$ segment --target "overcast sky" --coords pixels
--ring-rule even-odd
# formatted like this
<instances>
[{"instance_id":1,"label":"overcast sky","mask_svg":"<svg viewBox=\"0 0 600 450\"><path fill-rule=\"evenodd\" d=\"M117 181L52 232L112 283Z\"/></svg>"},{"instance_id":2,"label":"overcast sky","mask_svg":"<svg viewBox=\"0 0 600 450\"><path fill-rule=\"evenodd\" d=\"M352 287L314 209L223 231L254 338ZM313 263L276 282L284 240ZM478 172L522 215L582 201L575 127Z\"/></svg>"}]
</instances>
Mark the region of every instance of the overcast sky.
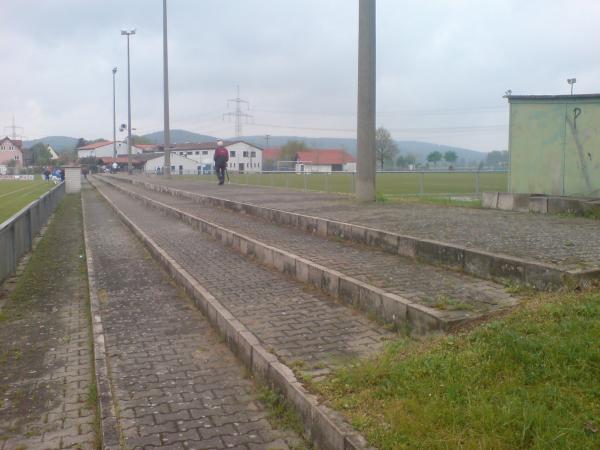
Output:
<instances>
[{"instance_id":1,"label":"overcast sky","mask_svg":"<svg viewBox=\"0 0 600 450\"><path fill-rule=\"evenodd\" d=\"M508 106L502 96L507 88L515 94L569 94L568 77L577 77L575 93L600 93L600 0L377 0L377 125L387 127L395 139L428 141L486 151L507 148ZM223 114L234 109L226 101L236 97L236 86L240 85L241 97L249 102L252 121L242 127L245 135L299 135L315 137L355 137L356 120L358 0L169 0L169 28L171 127L222 137L234 137L234 123L223 121ZM0 80L0 125L9 136L13 114L27 140L50 135L112 139L112 67L117 66L117 123L125 123L127 118L126 38L119 33L122 28L137 28L137 34L131 38L132 125L140 135L163 129L162 55L162 0L0 0L0 52L3 62Z\"/></svg>"}]
</instances>

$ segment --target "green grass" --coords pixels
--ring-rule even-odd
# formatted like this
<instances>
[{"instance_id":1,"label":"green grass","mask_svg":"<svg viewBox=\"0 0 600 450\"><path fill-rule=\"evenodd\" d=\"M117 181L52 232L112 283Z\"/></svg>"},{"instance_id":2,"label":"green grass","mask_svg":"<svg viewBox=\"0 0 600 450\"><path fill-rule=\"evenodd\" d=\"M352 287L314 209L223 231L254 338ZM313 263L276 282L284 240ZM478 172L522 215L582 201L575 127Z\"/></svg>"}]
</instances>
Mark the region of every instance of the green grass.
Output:
<instances>
[{"instance_id":1,"label":"green grass","mask_svg":"<svg viewBox=\"0 0 600 450\"><path fill-rule=\"evenodd\" d=\"M16 181L0 180L0 223L5 221L24 207L33 201L39 198L40 196L54 187L53 183L41 180L29 181Z\"/></svg>"},{"instance_id":2,"label":"green grass","mask_svg":"<svg viewBox=\"0 0 600 450\"><path fill-rule=\"evenodd\" d=\"M400 340L390 345L384 353L375 359L361 362L333 374L328 381L318 386L318 390L366 436L371 444L381 449L417 448L432 449L568 449L600 448L600 295L597 291L585 293L537 294L508 315L461 334L438 338L424 343Z\"/></svg>"},{"instance_id":3,"label":"green grass","mask_svg":"<svg viewBox=\"0 0 600 450\"><path fill-rule=\"evenodd\" d=\"M414 173L387 173L377 174L377 192L383 196L397 196L422 194L426 195L451 194L471 194L476 192L476 173L443 173L427 172L422 175L418 172ZM296 189L305 189L315 191L345 193L353 193L353 173L342 173L326 174L314 173L305 176L300 174L290 173L239 174L234 172L230 172L231 183L270 187L286 187ZM479 191L507 191L507 174L482 172L479 176ZM217 180L213 175L191 176L185 178L198 180L211 181ZM423 190L421 193L421 179L423 184Z\"/></svg>"}]
</instances>

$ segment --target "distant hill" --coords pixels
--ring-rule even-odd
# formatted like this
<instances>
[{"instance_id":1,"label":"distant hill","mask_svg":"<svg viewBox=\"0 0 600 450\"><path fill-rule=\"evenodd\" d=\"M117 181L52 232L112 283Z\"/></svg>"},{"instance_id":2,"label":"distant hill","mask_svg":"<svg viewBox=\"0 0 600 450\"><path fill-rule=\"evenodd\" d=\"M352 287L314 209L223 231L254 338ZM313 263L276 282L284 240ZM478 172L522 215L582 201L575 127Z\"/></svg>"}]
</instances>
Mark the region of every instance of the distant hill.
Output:
<instances>
[{"instance_id":1,"label":"distant hill","mask_svg":"<svg viewBox=\"0 0 600 450\"><path fill-rule=\"evenodd\" d=\"M36 139L22 142L25 148L29 148L39 142L42 142L48 145L51 145L56 152L61 153L66 151L70 151L74 149L79 139L65 136L49 136L38 139Z\"/></svg>"},{"instance_id":2,"label":"distant hill","mask_svg":"<svg viewBox=\"0 0 600 450\"><path fill-rule=\"evenodd\" d=\"M203 142L214 141L218 138L212 136L204 135L184 130L176 129L170 131L170 139L172 144L179 144L189 142ZM155 144L164 144L164 138L163 131L158 131L160 132L156 132L144 135L142 137Z\"/></svg>"}]
</instances>

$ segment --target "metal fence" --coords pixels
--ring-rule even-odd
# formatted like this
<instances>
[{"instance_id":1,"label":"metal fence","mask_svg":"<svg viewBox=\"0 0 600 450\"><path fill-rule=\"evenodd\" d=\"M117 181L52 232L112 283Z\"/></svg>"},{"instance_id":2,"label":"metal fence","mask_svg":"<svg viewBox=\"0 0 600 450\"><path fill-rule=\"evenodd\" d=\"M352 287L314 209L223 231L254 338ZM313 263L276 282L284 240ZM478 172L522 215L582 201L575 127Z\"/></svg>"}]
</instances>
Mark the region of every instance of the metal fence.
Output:
<instances>
[{"instance_id":1,"label":"metal fence","mask_svg":"<svg viewBox=\"0 0 600 450\"><path fill-rule=\"evenodd\" d=\"M8 276L15 272L19 259L26 253L31 251L34 239L44 225L55 210L58 204L65 194L65 182L58 185L27 206L0 225L0 282L4 281Z\"/></svg>"},{"instance_id":2,"label":"metal fence","mask_svg":"<svg viewBox=\"0 0 600 450\"><path fill-rule=\"evenodd\" d=\"M430 170L428 171L378 171L376 175L377 192L383 195L396 196L413 195L417 196L456 195L473 195L477 196L484 191L507 191L508 175L507 171L469 170L438 171ZM351 193L355 191L356 177L356 172L306 172L284 171L265 171L258 173L241 173L229 170L229 178L231 183L246 185L270 187L282 187L302 190L338 193ZM199 175L184 172L180 175L189 176L195 175L197 179L208 181L216 180L214 173Z\"/></svg>"}]
</instances>

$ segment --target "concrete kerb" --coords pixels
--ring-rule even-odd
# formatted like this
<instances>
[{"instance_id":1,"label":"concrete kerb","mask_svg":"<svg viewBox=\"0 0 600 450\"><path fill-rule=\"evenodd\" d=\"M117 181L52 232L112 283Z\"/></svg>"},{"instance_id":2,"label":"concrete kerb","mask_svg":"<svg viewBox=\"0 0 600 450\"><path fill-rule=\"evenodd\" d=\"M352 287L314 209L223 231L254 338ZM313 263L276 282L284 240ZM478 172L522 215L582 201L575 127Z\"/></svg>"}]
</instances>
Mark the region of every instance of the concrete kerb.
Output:
<instances>
[{"instance_id":1,"label":"concrete kerb","mask_svg":"<svg viewBox=\"0 0 600 450\"><path fill-rule=\"evenodd\" d=\"M92 328L94 363L97 389L98 393L102 448L107 450L120 449L121 435L117 420L115 404L110 374L109 362L106 353L105 340L96 285L96 278L93 263L93 256L86 229L85 201L81 196L82 212L88 281L88 286L90 301L90 312L92 320Z\"/></svg>"},{"instance_id":2,"label":"concrete kerb","mask_svg":"<svg viewBox=\"0 0 600 450\"><path fill-rule=\"evenodd\" d=\"M331 413L301 386L290 368L280 363L276 356L266 350L255 336L242 324L184 269L175 265L175 261L157 244L128 218L103 192L98 191L123 222L142 242L156 259L162 263L178 282L182 285L211 323L225 338L231 350L261 381L270 385L279 390L294 407L302 419L308 439L319 448L326 449L344 450L349 448L362 449L368 448L365 440L336 414Z\"/></svg>"},{"instance_id":3,"label":"concrete kerb","mask_svg":"<svg viewBox=\"0 0 600 450\"><path fill-rule=\"evenodd\" d=\"M289 275L302 282L306 282L330 295L338 298L343 302L375 316L379 321L397 326L405 326L407 321L415 335L419 336L448 329L448 325L440 312L436 318L437 311L428 309L426 313L420 308L413 307L410 315L405 313L414 303L398 295L393 295L373 286L283 250L279 249L186 213L168 205L127 190L117 184L103 179L102 181L143 202L147 205L158 209L164 213L171 214L187 223L202 223L194 227L199 228L245 255L255 256L260 263ZM424 314L423 319L418 316Z\"/></svg>"},{"instance_id":4,"label":"concrete kerb","mask_svg":"<svg viewBox=\"0 0 600 450\"><path fill-rule=\"evenodd\" d=\"M327 235L377 247L386 252L408 257L460 271L485 279L502 282L514 282L543 290L554 290L565 286L561 281L567 275L567 271L561 270L558 266L501 254L497 254L442 242L393 233L358 225L346 223L248 204L190 192L132 179L117 178L118 180L141 186L147 189L179 197L184 197L205 205L217 206L245 213L321 235L326 228ZM580 280L577 273L568 273L573 287L584 286L589 280L583 275ZM536 273L545 274L552 273L552 277L535 278ZM524 262L529 268L529 277L521 268ZM498 272L494 270L500 267L504 269Z\"/></svg>"}]
</instances>

